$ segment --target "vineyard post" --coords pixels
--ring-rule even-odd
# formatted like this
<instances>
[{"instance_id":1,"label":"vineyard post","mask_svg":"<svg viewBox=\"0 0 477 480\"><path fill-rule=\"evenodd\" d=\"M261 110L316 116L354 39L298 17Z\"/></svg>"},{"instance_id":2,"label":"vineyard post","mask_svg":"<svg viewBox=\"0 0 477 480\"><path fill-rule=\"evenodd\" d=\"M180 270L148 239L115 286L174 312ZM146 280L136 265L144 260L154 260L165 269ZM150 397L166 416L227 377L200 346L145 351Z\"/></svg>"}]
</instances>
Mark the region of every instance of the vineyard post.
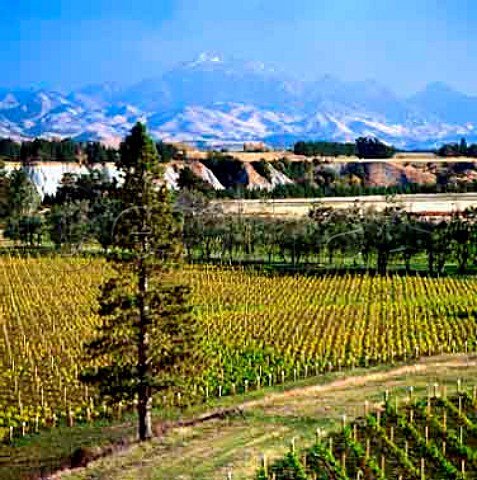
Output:
<instances>
[{"instance_id":1,"label":"vineyard post","mask_svg":"<svg viewBox=\"0 0 477 480\"><path fill-rule=\"evenodd\" d=\"M423 458L421 458L421 480L425 480L425 459Z\"/></svg>"},{"instance_id":2,"label":"vineyard post","mask_svg":"<svg viewBox=\"0 0 477 480\"><path fill-rule=\"evenodd\" d=\"M267 474L268 476L268 470L267 457L265 453L261 455L261 465L266 476Z\"/></svg>"},{"instance_id":3,"label":"vineyard post","mask_svg":"<svg viewBox=\"0 0 477 480\"><path fill-rule=\"evenodd\" d=\"M14 434L14 428L15 427L11 426L9 428L9 438L11 444L13 442Z\"/></svg>"},{"instance_id":4,"label":"vineyard post","mask_svg":"<svg viewBox=\"0 0 477 480\"><path fill-rule=\"evenodd\" d=\"M368 437L366 440L366 451L365 456L367 460L370 456L370 440Z\"/></svg>"},{"instance_id":5,"label":"vineyard post","mask_svg":"<svg viewBox=\"0 0 477 480\"><path fill-rule=\"evenodd\" d=\"M367 416L369 412L368 413L369 404L368 400L365 400L364 405L364 415Z\"/></svg>"},{"instance_id":6,"label":"vineyard post","mask_svg":"<svg viewBox=\"0 0 477 480\"><path fill-rule=\"evenodd\" d=\"M444 440L442 443L442 452L445 457L446 454L446 443Z\"/></svg>"}]
</instances>

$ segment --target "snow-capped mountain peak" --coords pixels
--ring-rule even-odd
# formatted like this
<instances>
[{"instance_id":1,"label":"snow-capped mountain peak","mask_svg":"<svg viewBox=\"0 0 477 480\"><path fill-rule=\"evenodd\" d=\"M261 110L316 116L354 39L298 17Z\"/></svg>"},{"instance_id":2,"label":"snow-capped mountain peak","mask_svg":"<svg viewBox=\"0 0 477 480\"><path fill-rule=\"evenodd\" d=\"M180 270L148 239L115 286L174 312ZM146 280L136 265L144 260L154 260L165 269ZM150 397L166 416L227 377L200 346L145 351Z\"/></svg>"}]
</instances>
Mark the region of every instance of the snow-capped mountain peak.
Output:
<instances>
[{"instance_id":1,"label":"snow-capped mountain peak","mask_svg":"<svg viewBox=\"0 0 477 480\"><path fill-rule=\"evenodd\" d=\"M327 74L315 82L305 82L262 62L227 59L217 53L203 52L192 62L184 63L162 75L125 88L113 83L88 86L65 95L47 90L0 90L0 135L18 138L47 137L70 137L78 139L118 139L124 136L136 121L146 121L153 135L159 138L204 142L242 142L252 140L264 140L272 144L290 144L299 139L349 141L363 135L374 135L386 142L402 147L423 148L437 145L445 141L454 141L465 135L468 141L477 141L477 98L463 94L439 82L432 83L422 91L406 99L400 98L387 88L372 80L345 82Z\"/></svg>"}]
</instances>

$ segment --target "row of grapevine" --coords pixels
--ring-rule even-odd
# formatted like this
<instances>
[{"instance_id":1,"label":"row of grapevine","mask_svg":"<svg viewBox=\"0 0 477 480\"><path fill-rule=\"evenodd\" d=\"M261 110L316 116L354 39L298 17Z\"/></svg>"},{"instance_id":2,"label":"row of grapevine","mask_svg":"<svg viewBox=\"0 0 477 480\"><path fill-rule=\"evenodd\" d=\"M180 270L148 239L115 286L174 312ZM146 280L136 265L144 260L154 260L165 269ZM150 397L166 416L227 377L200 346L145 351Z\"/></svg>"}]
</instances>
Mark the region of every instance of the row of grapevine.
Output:
<instances>
[{"instance_id":1,"label":"row of grapevine","mask_svg":"<svg viewBox=\"0 0 477 480\"><path fill-rule=\"evenodd\" d=\"M296 452L294 446L285 457L268 466L265 462L257 474L257 480L318 480L333 479L350 480L359 479L386 480L391 479L412 480L441 479L468 480L477 478L477 403L475 394L463 392L448 398L442 393L397 407L389 401L384 403L383 409L359 418L349 425L343 423L341 430L324 438L317 436L316 445L301 452Z\"/></svg>"},{"instance_id":2,"label":"row of grapevine","mask_svg":"<svg viewBox=\"0 0 477 480\"><path fill-rule=\"evenodd\" d=\"M330 371L389 363L438 353L476 351L477 327L474 316L477 305L477 281L472 278L381 277L348 275L316 277L300 275L271 276L238 268L188 267L176 275L192 287L192 301L203 328L203 345L209 360L207 369L195 378L189 378L189 390L168 392L155 400L157 406L186 405L216 396L231 395L284 383ZM114 414L95 395L76 379L84 365L82 345L92 334L99 320L96 312L98 287L107 272L107 265L101 260L90 261L79 258L27 258L1 257L0 262L0 436L12 436L11 426L18 434L63 422L72 424ZM116 412L126 409L127 405L114 407Z\"/></svg>"}]
</instances>

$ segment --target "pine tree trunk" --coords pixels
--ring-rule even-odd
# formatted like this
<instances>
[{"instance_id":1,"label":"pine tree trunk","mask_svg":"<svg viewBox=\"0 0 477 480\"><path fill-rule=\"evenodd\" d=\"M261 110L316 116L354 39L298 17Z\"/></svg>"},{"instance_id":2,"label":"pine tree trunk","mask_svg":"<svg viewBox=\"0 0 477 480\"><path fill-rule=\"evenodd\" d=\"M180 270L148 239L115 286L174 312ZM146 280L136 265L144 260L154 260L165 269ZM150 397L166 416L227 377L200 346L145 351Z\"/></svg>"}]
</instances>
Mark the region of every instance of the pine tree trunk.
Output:
<instances>
[{"instance_id":1,"label":"pine tree trunk","mask_svg":"<svg viewBox=\"0 0 477 480\"><path fill-rule=\"evenodd\" d=\"M152 403L152 398L147 394L147 390L145 388L143 393L139 392L138 408L139 428L139 437L140 441L146 441L152 438L152 421L151 417Z\"/></svg>"},{"instance_id":2,"label":"pine tree trunk","mask_svg":"<svg viewBox=\"0 0 477 480\"><path fill-rule=\"evenodd\" d=\"M138 353L138 374L139 378L138 397L139 437L140 441L145 441L152 438L151 410L152 404L151 389L149 385L149 366L148 361L149 349L148 326L149 307L147 298L148 286L148 272L145 258L141 257L139 261L139 296L140 302L139 307L139 330ZM146 256L149 252L149 248L147 234L143 238L143 254ZM148 229L143 219L143 230Z\"/></svg>"}]
</instances>

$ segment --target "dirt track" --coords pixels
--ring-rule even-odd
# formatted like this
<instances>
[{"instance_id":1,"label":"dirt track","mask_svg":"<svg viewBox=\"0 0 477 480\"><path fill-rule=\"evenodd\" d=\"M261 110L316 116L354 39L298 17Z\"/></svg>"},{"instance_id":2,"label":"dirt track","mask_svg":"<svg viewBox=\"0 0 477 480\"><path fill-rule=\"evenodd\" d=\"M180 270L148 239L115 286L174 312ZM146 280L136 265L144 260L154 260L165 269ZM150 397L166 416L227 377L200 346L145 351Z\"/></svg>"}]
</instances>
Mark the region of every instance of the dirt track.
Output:
<instances>
[{"instance_id":1,"label":"dirt track","mask_svg":"<svg viewBox=\"0 0 477 480\"><path fill-rule=\"evenodd\" d=\"M334 197L263 200L221 200L216 202L223 207L224 214L260 215L269 216L306 216L310 208L314 206L327 206L335 208L350 208L357 203L363 208L372 207L378 210L382 210L387 206L397 203L403 205L406 211L423 214L429 212L447 214L454 211L462 211L468 208L477 207L477 193L464 193L460 194L420 194L396 195L390 202L384 195L377 195L350 197Z\"/></svg>"},{"instance_id":2,"label":"dirt track","mask_svg":"<svg viewBox=\"0 0 477 480\"><path fill-rule=\"evenodd\" d=\"M320 394L345 389L351 387L360 387L372 382L382 382L405 375L414 375L418 373L423 374L429 371L435 371L441 369L449 369L467 367L477 367L477 355L469 355L449 356L445 355L441 357L432 357L423 359L412 365L407 365L383 372L375 372L362 375L350 376L322 385L315 385L294 389L279 393L271 393L262 399L246 402L237 406L244 411L256 407L265 406L268 404L273 403L284 398L316 396Z\"/></svg>"}]
</instances>

